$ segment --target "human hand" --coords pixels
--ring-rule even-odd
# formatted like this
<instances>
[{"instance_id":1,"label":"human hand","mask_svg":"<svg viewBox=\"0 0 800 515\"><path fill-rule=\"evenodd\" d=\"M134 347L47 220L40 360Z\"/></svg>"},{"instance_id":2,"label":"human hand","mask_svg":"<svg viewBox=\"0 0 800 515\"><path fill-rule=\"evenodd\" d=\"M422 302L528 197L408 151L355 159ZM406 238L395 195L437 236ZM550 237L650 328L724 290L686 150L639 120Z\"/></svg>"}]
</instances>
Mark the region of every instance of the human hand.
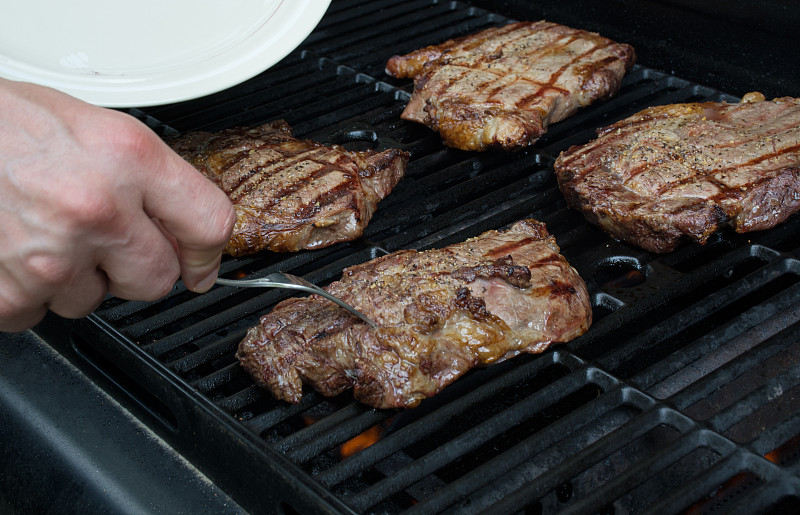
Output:
<instances>
[{"instance_id":1,"label":"human hand","mask_svg":"<svg viewBox=\"0 0 800 515\"><path fill-rule=\"evenodd\" d=\"M107 293L130 300L154 300L167 294L180 275L189 290L208 291L216 277L222 250L232 230L236 215L226 194L176 154L151 130L130 115L90 105L49 88L0 79L0 331L18 331L34 326L49 310L66 318L84 317L98 306Z\"/></svg>"}]
</instances>

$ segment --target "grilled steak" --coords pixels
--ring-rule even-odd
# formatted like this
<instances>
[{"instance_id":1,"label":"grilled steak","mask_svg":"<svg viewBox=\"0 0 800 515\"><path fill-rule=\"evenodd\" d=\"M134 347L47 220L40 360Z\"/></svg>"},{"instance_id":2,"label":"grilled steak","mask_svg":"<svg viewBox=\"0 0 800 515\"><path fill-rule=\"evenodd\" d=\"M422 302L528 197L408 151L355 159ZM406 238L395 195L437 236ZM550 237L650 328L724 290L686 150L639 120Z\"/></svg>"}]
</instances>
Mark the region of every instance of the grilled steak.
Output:
<instances>
[{"instance_id":1,"label":"grilled steak","mask_svg":"<svg viewBox=\"0 0 800 515\"><path fill-rule=\"evenodd\" d=\"M559 185L570 206L583 212L586 218L616 237L653 252L673 251L684 238L703 244L723 224L730 224L739 233L770 228L783 221L800 208L800 99L782 98L767 102L760 93L749 93L738 103L690 103L652 107L598 131L599 138L587 144L573 147L560 155L555 164Z\"/></svg>"},{"instance_id":2,"label":"grilled steak","mask_svg":"<svg viewBox=\"0 0 800 515\"><path fill-rule=\"evenodd\" d=\"M524 353L542 353L551 343L568 341L584 333L591 323L591 307L584 282L564 258L543 223L524 219L505 231L490 231L472 239L440 249L419 252L412 250L399 251L344 270L342 279L325 288L360 310L379 324L376 330L337 305L318 296L285 299L250 329L238 348L237 357L256 382L282 400L298 403L302 395L302 383L308 383L324 395L333 396L352 387L357 400L377 408L412 407L436 393L475 366L486 365Z\"/></svg>"},{"instance_id":3,"label":"grilled steak","mask_svg":"<svg viewBox=\"0 0 800 515\"><path fill-rule=\"evenodd\" d=\"M252 128L240 127L213 133L205 132L188 133L170 142L172 148L227 193L233 202L238 217L232 235L225 249L228 254L239 256L266 249L279 252L321 248L340 242L358 238L371 218L379 201L386 197L402 178L409 158L408 153L398 150L352 152L336 146L330 147L314 142L292 138L289 125L280 120Z\"/></svg>"},{"instance_id":4,"label":"grilled steak","mask_svg":"<svg viewBox=\"0 0 800 515\"><path fill-rule=\"evenodd\" d=\"M414 93L402 115L403 119L422 123L439 132L446 145L465 150L484 150L491 147L513 150L532 144L545 133L549 125L567 118L580 108L616 93L625 73L635 62L635 52L631 46L617 43L596 34L545 21L514 23L424 48L403 56L394 56L387 63L386 72L396 77L415 77Z\"/></svg>"}]
</instances>

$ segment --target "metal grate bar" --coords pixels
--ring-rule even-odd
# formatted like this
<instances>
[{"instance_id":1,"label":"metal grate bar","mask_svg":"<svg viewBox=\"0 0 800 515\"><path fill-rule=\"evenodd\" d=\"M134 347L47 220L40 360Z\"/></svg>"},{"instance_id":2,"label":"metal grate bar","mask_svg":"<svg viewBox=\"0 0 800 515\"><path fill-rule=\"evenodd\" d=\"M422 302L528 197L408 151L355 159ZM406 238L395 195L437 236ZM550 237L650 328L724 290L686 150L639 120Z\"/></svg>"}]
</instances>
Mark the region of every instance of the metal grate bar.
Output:
<instances>
[{"instance_id":1,"label":"metal grate bar","mask_svg":"<svg viewBox=\"0 0 800 515\"><path fill-rule=\"evenodd\" d=\"M741 450L737 450L715 464L702 474L694 478L693 482L687 482L680 488L673 491L661 498L646 510L646 514L680 513L710 494L740 473L749 472L760 478L768 478L774 475L776 471L773 466L764 460L754 458Z\"/></svg>"},{"instance_id":2,"label":"metal grate bar","mask_svg":"<svg viewBox=\"0 0 800 515\"><path fill-rule=\"evenodd\" d=\"M704 320L762 285L761 281L774 276L771 270L766 269L749 281L741 283L731 284L720 290L712 292L671 316L653 324L636 338L629 341L624 345L618 347L613 351L599 358L599 363L608 368L613 370L634 352L642 352L676 335L691 325ZM686 276L686 281L699 288L716 278L715 270L709 269L701 269L694 273ZM748 252L742 251L733 263L740 262L749 257Z\"/></svg>"},{"instance_id":3,"label":"metal grate bar","mask_svg":"<svg viewBox=\"0 0 800 515\"><path fill-rule=\"evenodd\" d=\"M698 431L687 434L682 438L677 439L661 450L622 473L593 491L588 492L563 511L564 515L586 513L591 512L593 508L612 504L614 500L636 487L651 477L655 476L696 448L701 447L711 447L718 453L723 455L733 450L733 446L728 442L716 445L709 446L709 442L717 441L718 436L712 433ZM686 482L692 482L694 478L686 477Z\"/></svg>"},{"instance_id":4,"label":"metal grate bar","mask_svg":"<svg viewBox=\"0 0 800 515\"><path fill-rule=\"evenodd\" d=\"M357 402L353 402L320 420L316 421L313 425L297 431L283 439L275 444L276 448L283 453L295 453L299 447L302 450L304 446L318 450L342 442L326 442L331 437L325 435L336 434L341 425L356 424L351 434L358 434L366 428L376 424L390 416L386 411L373 410ZM317 439L323 440L322 447L317 447ZM366 425L358 419L363 419L367 421ZM298 455L303 455L302 451Z\"/></svg>"},{"instance_id":5,"label":"metal grate bar","mask_svg":"<svg viewBox=\"0 0 800 515\"><path fill-rule=\"evenodd\" d=\"M741 399L736 403L714 415L708 422L716 430L723 432L733 425L767 404L782 392L787 392L800 384L800 364L790 368L778 377L772 379L756 390Z\"/></svg>"},{"instance_id":6,"label":"metal grate bar","mask_svg":"<svg viewBox=\"0 0 800 515\"><path fill-rule=\"evenodd\" d=\"M800 413L795 412L789 415L784 419L777 423L773 427L768 428L755 439L748 444L748 448L758 455L766 455L777 449L786 442L796 435L800 434ZM800 467L800 461L792 467L794 475L798 475Z\"/></svg>"},{"instance_id":7,"label":"metal grate bar","mask_svg":"<svg viewBox=\"0 0 800 515\"><path fill-rule=\"evenodd\" d=\"M296 404L279 404L273 401L274 407L246 421L246 425L253 431L260 434L281 422L302 414L322 404L324 400L320 394L310 393L304 395L300 403ZM258 393L260 398L267 398L268 394L261 388L255 387L255 389ZM245 405L241 404L235 407L236 411L242 409Z\"/></svg>"},{"instance_id":8,"label":"metal grate bar","mask_svg":"<svg viewBox=\"0 0 800 515\"><path fill-rule=\"evenodd\" d=\"M660 362L632 378L631 382L641 388L647 389L649 393L659 398L665 398L673 394L676 387L674 378L693 363L707 358L713 352L715 357L722 353L735 355L744 352L768 336L800 320L800 314L793 314L789 308L796 303L800 290L800 286L795 286L770 299L771 303L755 305L728 322L721 325L664 361ZM695 375L704 375L706 368L696 364L692 366L698 370ZM686 381L679 382L685 385L688 381L688 376Z\"/></svg>"},{"instance_id":9,"label":"metal grate bar","mask_svg":"<svg viewBox=\"0 0 800 515\"><path fill-rule=\"evenodd\" d=\"M481 405L510 385L525 383L548 367L557 364L574 369L581 363L572 356L560 353L550 355L555 361L537 360L512 369L497 377L483 384L475 384L476 374L460 379L461 385L468 393L442 406L433 413L429 413L401 429L389 435L377 444L372 446L323 472L316 475L315 479L327 486L333 486L358 473L362 472L382 459L403 448L409 446L435 432L443 429L456 416L472 407Z\"/></svg>"},{"instance_id":10,"label":"metal grate bar","mask_svg":"<svg viewBox=\"0 0 800 515\"><path fill-rule=\"evenodd\" d=\"M680 408L685 408L704 398L708 393L717 389L723 385L731 383L737 377L796 342L800 339L800 324L796 323L785 330L772 336L752 349L748 353L738 357L725 366L707 374L692 385L686 388L669 400Z\"/></svg>"},{"instance_id":11,"label":"metal grate bar","mask_svg":"<svg viewBox=\"0 0 800 515\"><path fill-rule=\"evenodd\" d=\"M514 469L555 444L566 436L583 429L588 425L605 416L614 409L627 402L623 388L616 386L603 393L601 397L577 409L496 457L477 467L408 510L408 514L440 512L466 496L473 494L484 485L508 474ZM504 480L503 484L510 484Z\"/></svg>"},{"instance_id":12,"label":"metal grate bar","mask_svg":"<svg viewBox=\"0 0 800 515\"><path fill-rule=\"evenodd\" d=\"M665 408L647 411L630 423L616 431L599 439L575 454L571 459L548 468L547 474L542 474L528 482L514 492L505 496L484 513L510 513L517 507L524 506L537 500L542 493L550 491L610 453L619 449L629 442L639 437L657 425L676 423L676 430L687 424L682 415ZM690 440L702 438L705 445L713 443L717 451L725 454L732 451L732 445L710 432L688 432L683 437Z\"/></svg>"},{"instance_id":13,"label":"metal grate bar","mask_svg":"<svg viewBox=\"0 0 800 515\"><path fill-rule=\"evenodd\" d=\"M398 492L450 462L496 436L509 428L521 423L547 406L552 404L565 394L573 393L587 384L587 371L578 369L565 377L550 384L546 387L466 432L451 439L445 444L425 456L357 494L346 498L346 502L359 510L363 510Z\"/></svg>"}]
</instances>

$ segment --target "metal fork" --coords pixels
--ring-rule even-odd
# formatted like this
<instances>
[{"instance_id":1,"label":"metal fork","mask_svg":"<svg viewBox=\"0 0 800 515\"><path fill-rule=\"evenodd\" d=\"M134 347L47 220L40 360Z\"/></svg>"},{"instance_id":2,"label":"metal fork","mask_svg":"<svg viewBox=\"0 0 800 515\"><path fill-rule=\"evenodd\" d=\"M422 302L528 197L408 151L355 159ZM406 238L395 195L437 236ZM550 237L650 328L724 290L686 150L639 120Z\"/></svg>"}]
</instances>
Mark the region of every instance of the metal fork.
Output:
<instances>
[{"instance_id":1,"label":"metal fork","mask_svg":"<svg viewBox=\"0 0 800 515\"><path fill-rule=\"evenodd\" d=\"M241 287L269 287L293 289L307 292L317 294L329 300L346 309L374 328L378 328L376 323L352 306L323 289L301 277L286 273L280 272L268 274L265 278L235 280L220 278L216 278L216 283L221 285Z\"/></svg>"}]
</instances>

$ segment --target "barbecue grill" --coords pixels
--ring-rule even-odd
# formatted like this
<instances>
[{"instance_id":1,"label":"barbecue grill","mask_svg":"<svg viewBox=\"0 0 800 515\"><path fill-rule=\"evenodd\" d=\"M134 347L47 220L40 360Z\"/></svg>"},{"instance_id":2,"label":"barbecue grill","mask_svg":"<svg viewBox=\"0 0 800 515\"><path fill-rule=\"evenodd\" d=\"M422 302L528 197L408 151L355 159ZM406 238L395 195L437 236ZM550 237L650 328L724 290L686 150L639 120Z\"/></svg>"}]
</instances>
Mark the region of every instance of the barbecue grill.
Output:
<instances>
[{"instance_id":1,"label":"barbecue grill","mask_svg":"<svg viewBox=\"0 0 800 515\"><path fill-rule=\"evenodd\" d=\"M468 374L413 410L375 410L354 401L350 392L330 399L308 390L298 406L277 401L255 385L233 358L237 344L262 313L292 293L219 286L199 296L178 285L159 302L133 302L110 298L86 320L67 321L51 315L31 332L3 336L3 374L0 378L2 507L21 511L331 513L787 513L800 510L800 276L798 216L771 230L743 235L723 230L704 246L690 244L661 257L617 242L565 206L551 167L560 151L593 138L594 130L652 105L697 101L734 101L753 88L771 96L800 96L797 57L777 48L765 55L765 30L782 39L795 13L779 2L723 48L717 37L754 19L736 2L690 9L692 2L562 2L558 6L516 2L441 2L433 0L334 0L324 19L302 46L273 68L232 89L181 104L128 110L163 136L287 119L296 136L355 149L401 148L413 155L406 176L379 208L362 239L315 251L223 259L221 277L254 278L283 270L323 285L339 278L342 269L398 249L441 247L530 216L546 223L568 260L588 283L595 319L586 335L537 355L526 355ZM382 71L389 56L517 19L541 18L587 29L635 46L640 57L617 95L551 127L539 142L525 151L472 153L446 149L434 132L399 118L412 89L411 81L388 78ZM688 36L701 26L710 36L702 48ZM686 32L660 40L677 17ZM781 57L781 71L757 61Z\"/></svg>"}]
</instances>

